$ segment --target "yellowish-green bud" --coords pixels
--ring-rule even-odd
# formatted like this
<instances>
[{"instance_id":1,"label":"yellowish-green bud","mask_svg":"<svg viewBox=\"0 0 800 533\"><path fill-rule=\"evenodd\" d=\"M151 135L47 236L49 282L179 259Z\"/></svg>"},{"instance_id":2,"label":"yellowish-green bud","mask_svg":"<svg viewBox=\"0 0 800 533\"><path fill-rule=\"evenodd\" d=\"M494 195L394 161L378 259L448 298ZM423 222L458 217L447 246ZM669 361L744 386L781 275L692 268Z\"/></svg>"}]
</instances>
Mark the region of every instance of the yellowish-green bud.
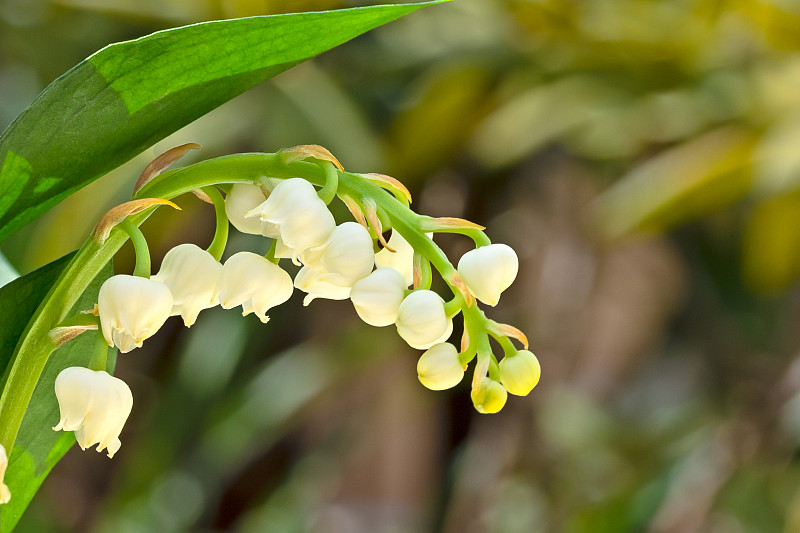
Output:
<instances>
[{"instance_id":1,"label":"yellowish-green bud","mask_svg":"<svg viewBox=\"0 0 800 533\"><path fill-rule=\"evenodd\" d=\"M513 355L505 357L499 364L501 382L508 392L515 395L522 396L529 394L539 381L541 374L541 369L539 361L533 353L527 350L522 350Z\"/></svg>"},{"instance_id":2,"label":"yellowish-green bud","mask_svg":"<svg viewBox=\"0 0 800 533\"><path fill-rule=\"evenodd\" d=\"M499 412L503 407L507 400L507 392L502 384L488 377L482 378L477 387L473 387L471 396L474 406L478 412L485 414L491 414Z\"/></svg>"},{"instance_id":3,"label":"yellowish-green bud","mask_svg":"<svg viewBox=\"0 0 800 533\"><path fill-rule=\"evenodd\" d=\"M455 386L463 379L464 368L460 362L457 350L451 343L440 343L433 346L423 353L418 362L417 369L419 380L426 388L433 390L445 390Z\"/></svg>"}]
</instances>

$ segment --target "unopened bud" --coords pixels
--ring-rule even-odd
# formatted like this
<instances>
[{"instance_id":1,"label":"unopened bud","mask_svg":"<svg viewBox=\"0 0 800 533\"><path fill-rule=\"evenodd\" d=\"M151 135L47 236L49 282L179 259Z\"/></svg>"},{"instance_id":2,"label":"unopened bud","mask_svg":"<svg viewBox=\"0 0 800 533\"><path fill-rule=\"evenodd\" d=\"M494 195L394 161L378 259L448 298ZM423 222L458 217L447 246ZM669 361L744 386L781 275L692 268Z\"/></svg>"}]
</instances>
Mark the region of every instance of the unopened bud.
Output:
<instances>
[{"instance_id":1,"label":"unopened bud","mask_svg":"<svg viewBox=\"0 0 800 533\"><path fill-rule=\"evenodd\" d=\"M491 414L499 412L503 407L507 400L507 392L502 384L488 377L483 377L478 383L477 387L473 387L471 398L477 411L484 414Z\"/></svg>"},{"instance_id":2,"label":"unopened bud","mask_svg":"<svg viewBox=\"0 0 800 533\"><path fill-rule=\"evenodd\" d=\"M507 356L501 360L499 365L501 382L508 392L515 395L522 396L529 394L539 381L541 374L541 369L539 361L532 352L526 350L522 350L511 356Z\"/></svg>"},{"instance_id":3,"label":"unopened bud","mask_svg":"<svg viewBox=\"0 0 800 533\"><path fill-rule=\"evenodd\" d=\"M433 390L443 390L451 388L460 383L464 375L464 368L460 361L456 348L450 343L440 343L433 346L423 353L418 362L417 369L419 381L427 388Z\"/></svg>"},{"instance_id":4,"label":"unopened bud","mask_svg":"<svg viewBox=\"0 0 800 533\"><path fill-rule=\"evenodd\" d=\"M411 347L418 349L427 349L435 344L446 341L452 332L453 326L452 320L446 317L443 299L433 291L427 290L416 290L407 296L400 305L396 322L398 333Z\"/></svg>"},{"instance_id":5,"label":"unopened bud","mask_svg":"<svg viewBox=\"0 0 800 533\"><path fill-rule=\"evenodd\" d=\"M470 251L464 254L459 261L457 269L462 278L476 298L483 303L494 306L498 303L501 293L511 285L516 277L518 270L518 257L512 248L504 244L491 244Z\"/></svg>"}]
</instances>

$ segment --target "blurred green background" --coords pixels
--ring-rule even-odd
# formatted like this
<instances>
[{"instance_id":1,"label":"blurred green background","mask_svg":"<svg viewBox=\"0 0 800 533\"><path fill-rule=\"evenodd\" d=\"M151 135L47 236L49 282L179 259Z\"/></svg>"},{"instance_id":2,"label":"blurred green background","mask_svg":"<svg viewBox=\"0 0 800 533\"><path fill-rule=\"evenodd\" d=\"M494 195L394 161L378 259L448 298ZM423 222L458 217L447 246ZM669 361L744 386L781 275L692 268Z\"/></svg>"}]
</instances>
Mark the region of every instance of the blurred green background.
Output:
<instances>
[{"instance_id":1,"label":"blurred green background","mask_svg":"<svg viewBox=\"0 0 800 533\"><path fill-rule=\"evenodd\" d=\"M19 527L19 532L258 532L727 533L800 531L800 114L800 4L787 0L459 0L420 11L293 69L214 111L78 193L2 244L0 249L23 274L78 247L104 210L127 199L139 173L154 155L183 142L199 142L205 149L186 160L315 143L329 148L349 170L391 174L408 185L422 214L464 217L487 226L491 238L517 249L521 264L519 278L489 316L524 329L543 365L543 380L528 398L513 397L499 415L478 415L470 405L468 383L440 394L425 390L415 379L416 352L404 345L394 331L362 325L348 302L317 301L302 309L300 294L273 312L270 324L219 309L205 311L190 331L174 319L142 349L121 357L116 371L132 388L136 403L117 458L73 450L55 469ZM217 18L366 5L364 0L0 0L0 127L4 127L52 80L99 47L169 27ZM181 213L162 210L144 225L156 266L167 249L183 241L207 245L213 234L213 212L194 197L184 197ZM242 249L266 251L266 240L236 234L226 255ZM437 240L455 262L471 243L448 235ZM126 247L115 264L118 272L132 271L132 251Z\"/></svg>"}]
</instances>

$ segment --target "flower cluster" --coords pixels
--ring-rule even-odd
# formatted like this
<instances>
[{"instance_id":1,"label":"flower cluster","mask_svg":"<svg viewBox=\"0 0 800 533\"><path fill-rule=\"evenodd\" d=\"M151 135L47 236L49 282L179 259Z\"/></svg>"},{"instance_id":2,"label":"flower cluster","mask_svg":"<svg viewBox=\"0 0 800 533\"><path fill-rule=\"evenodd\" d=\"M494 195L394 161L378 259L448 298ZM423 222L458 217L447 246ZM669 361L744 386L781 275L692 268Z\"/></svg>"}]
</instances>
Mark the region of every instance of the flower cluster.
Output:
<instances>
[{"instance_id":1,"label":"flower cluster","mask_svg":"<svg viewBox=\"0 0 800 533\"><path fill-rule=\"evenodd\" d=\"M296 160L311 159L326 179L302 175L298 166L298 176L282 179L260 177L217 184L225 194L224 200L217 187L206 186L202 195L215 206L218 224L214 241L207 251L193 244L179 244L164 256L160 270L150 277L149 253L142 233L125 218L166 199L138 199L113 209L99 224L95 234L101 243L115 225L129 234L138 255L134 275L117 274L102 284L93 316L106 345L127 354L157 332L171 316L180 316L187 328L195 324L200 312L218 305L227 310L241 306L243 315L254 314L266 324L269 310L289 300L295 288L305 293L304 306L317 298L337 300L350 299L359 317L370 326L395 326L400 337L412 347L423 351L417 365L419 381L433 391L454 387L462 381L469 362L477 356L471 394L476 409L484 414L500 411L509 394L527 395L539 381L540 367L523 334L515 328L489 320L479 308L477 301L494 307L518 274L518 257L512 248L503 244L491 244L480 226L458 219L433 219L412 213L403 198L408 193L395 179L379 175L356 175L335 170L341 166L317 146L310 155L301 151ZM73 431L82 449L95 445L112 457L120 448L119 435L133 405L133 394L124 382L106 373L104 359L87 367L69 367L60 373L54 386L62 417L53 430ZM221 262L229 223L241 232L271 238L271 248L265 256L248 251L237 252ZM476 240L476 248L464 254L454 268L433 240L436 231L460 232ZM327 204L338 194L356 220L337 223ZM464 325L460 351L448 341L454 330L453 318L462 313ZM454 295L447 301L431 288L434 268ZM286 258L300 268L293 278L279 263ZM505 355L499 363L490 347L490 337L502 347ZM521 341L526 348L518 351L511 339ZM5 464L0 460L0 482ZM0 500L6 493L0 484ZM388 242L382 235L391 230ZM282 161L287 169L291 160Z\"/></svg>"}]
</instances>

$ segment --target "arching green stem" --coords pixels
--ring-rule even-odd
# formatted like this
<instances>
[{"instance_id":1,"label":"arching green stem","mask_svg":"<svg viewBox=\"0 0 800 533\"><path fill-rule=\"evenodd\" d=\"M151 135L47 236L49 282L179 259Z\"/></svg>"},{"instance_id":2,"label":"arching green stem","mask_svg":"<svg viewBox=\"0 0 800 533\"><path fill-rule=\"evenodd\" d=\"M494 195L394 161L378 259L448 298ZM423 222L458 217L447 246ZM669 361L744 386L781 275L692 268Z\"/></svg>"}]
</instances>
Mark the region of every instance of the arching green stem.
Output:
<instances>
[{"instance_id":1,"label":"arching green stem","mask_svg":"<svg viewBox=\"0 0 800 533\"><path fill-rule=\"evenodd\" d=\"M318 192L318 196L324 201L326 205L330 204L335 197L338 189L339 173L333 162L325 161L320 163L324 170L325 176L325 182L323 187Z\"/></svg>"},{"instance_id":2,"label":"arching green stem","mask_svg":"<svg viewBox=\"0 0 800 533\"><path fill-rule=\"evenodd\" d=\"M133 274L135 276L149 278L151 274L151 261L148 244L143 234L139 228L128 220L119 223L117 227L124 231L130 238L135 250L135 260L136 262Z\"/></svg>"},{"instance_id":3,"label":"arching green stem","mask_svg":"<svg viewBox=\"0 0 800 533\"><path fill-rule=\"evenodd\" d=\"M89 369L96 371L107 371L107 364L109 349L110 349L101 331L92 332L96 340L93 348L94 354L88 366Z\"/></svg>"},{"instance_id":4,"label":"arching green stem","mask_svg":"<svg viewBox=\"0 0 800 533\"><path fill-rule=\"evenodd\" d=\"M278 264L279 260L276 256L277 242L277 238L273 238L270 247L264 257L274 264Z\"/></svg>"},{"instance_id":5,"label":"arching green stem","mask_svg":"<svg viewBox=\"0 0 800 533\"><path fill-rule=\"evenodd\" d=\"M220 261L225 249L229 232L229 224L225 209L224 199L216 187L205 187L201 190L212 200L215 211L216 223L215 234L213 239L207 250L215 260Z\"/></svg>"}]
</instances>

